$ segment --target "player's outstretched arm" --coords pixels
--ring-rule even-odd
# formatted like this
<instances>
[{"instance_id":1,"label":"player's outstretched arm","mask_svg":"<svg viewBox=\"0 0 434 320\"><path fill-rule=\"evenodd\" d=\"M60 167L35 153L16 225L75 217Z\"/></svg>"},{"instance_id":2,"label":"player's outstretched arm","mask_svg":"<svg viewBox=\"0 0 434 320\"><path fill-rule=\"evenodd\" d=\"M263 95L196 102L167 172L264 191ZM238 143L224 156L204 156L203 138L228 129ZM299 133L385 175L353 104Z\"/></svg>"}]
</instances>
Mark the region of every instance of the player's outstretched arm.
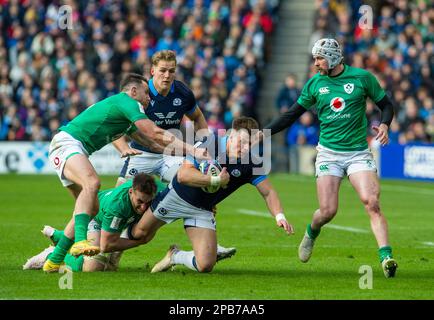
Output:
<instances>
[{"instance_id":1,"label":"player's outstretched arm","mask_svg":"<svg viewBox=\"0 0 434 320\"><path fill-rule=\"evenodd\" d=\"M191 145L184 142L168 131L156 126L150 119L142 119L135 122L135 124L139 131L132 137L140 143L144 142L147 147L151 140L154 144L150 147L157 149L160 152L165 154L182 156L189 154L194 156L199 159L208 159L210 158L205 149L199 148L195 148Z\"/></svg>"},{"instance_id":2,"label":"player's outstretched arm","mask_svg":"<svg viewBox=\"0 0 434 320\"><path fill-rule=\"evenodd\" d=\"M149 149L153 152L158 153L164 153L165 148L162 146L156 143L142 133L141 131L137 130L129 135L132 139L136 141L143 146L147 147Z\"/></svg>"},{"instance_id":3,"label":"player's outstretched arm","mask_svg":"<svg viewBox=\"0 0 434 320\"><path fill-rule=\"evenodd\" d=\"M122 136L122 137L112 142L113 146L118 150L121 156L121 158L142 154L142 152L141 151L130 147L127 141L127 140L126 136Z\"/></svg>"},{"instance_id":4,"label":"player's outstretched arm","mask_svg":"<svg viewBox=\"0 0 434 320\"><path fill-rule=\"evenodd\" d=\"M120 233L114 233L108 232L104 230L101 230L100 247L102 253L105 253L118 251L122 251L138 246L144 242L137 240L133 240L122 238L120 237Z\"/></svg>"},{"instance_id":5,"label":"player's outstretched arm","mask_svg":"<svg viewBox=\"0 0 434 320\"><path fill-rule=\"evenodd\" d=\"M268 178L256 185L257 189L263 197L272 216L276 219L276 223L278 227L280 227L284 229L288 235L294 234L294 230L292 225L288 223L283 213L283 209L280 200L276 191L271 184Z\"/></svg>"},{"instance_id":6,"label":"player's outstretched arm","mask_svg":"<svg viewBox=\"0 0 434 320\"><path fill-rule=\"evenodd\" d=\"M280 116L264 127L264 129L271 129L271 135L273 135L291 126L306 110L305 108L296 102L286 111L286 112L280 115Z\"/></svg>"},{"instance_id":7,"label":"player's outstretched arm","mask_svg":"<svg viewBox=\"0 0 434 320\"><path fill-rule=\"evenodd\" d=\"M220 185L218 186L225 187L228 183L230 177L225 168L223 168L218 177L210 177L212 176L202 174L193 164L188 161L184 161L184 162L180 168L177 173L177 179L179 183L192 187L202 187L215 186Z\"/></svg>"},{"instance_id":8,"label":"player's outstretched arm","mask_svg":"<svg viewBox=\"0 0 434 320\"><path fill-rule=\"evenodd\" d=\"M296 102L289 108L289 109L264 127L264 129L270 130L272 136L273 135L291 126L306 110L306 109ZM266 137L263 131L259 130L257 133L252 136L252 147L258 145Z\"/></svg>"}]
</instances>

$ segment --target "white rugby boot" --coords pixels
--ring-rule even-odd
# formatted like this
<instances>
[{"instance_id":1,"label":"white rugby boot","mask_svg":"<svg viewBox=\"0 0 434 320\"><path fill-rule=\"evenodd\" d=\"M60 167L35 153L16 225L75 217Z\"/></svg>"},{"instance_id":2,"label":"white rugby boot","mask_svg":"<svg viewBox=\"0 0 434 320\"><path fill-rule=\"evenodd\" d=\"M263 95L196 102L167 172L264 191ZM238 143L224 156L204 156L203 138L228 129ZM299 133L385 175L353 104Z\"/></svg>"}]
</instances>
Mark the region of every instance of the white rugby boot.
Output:
<instances>
[{"instance_id":1,"label":"white rugby boot","mask_svg":"<svg viewBox=\"0 0 434 320\"><path fill-rule=\"evenodd\" d=\"M218 244L217 245L217 258L216 260L217 262L225 259L230 258L236 253L236 247L226 248Z\"/></svg>"},{"instance_id":2,"label":"white rugby boot","mask_svg":"<svg viewBox=\"0 0 434 320\"><path fill-rule=\"evenodd\" d=\"M164 258L154 265L154 266L151 271L151 273L163 272L168 270L169 269L173 266L174 266L173 258L172 258L174 253L178 252L181 249L176 245L170 245L169 249Z\"/></svg>"},{"instance_id":3,"label":"white rugby boot","mask_svg":"<svg viewBox=\"0 0 434 320\"><path fill-rule=\"evenodd\" d=\"M56 245L53 240L52 237L56 229L50 226L46 225L45 225L43 229L42 228L41 233Z\"/></svg>"},{"instance_id":4,"label":"white rugby boot","mask_svg":"<svg viewBox=\"0 0 434 320\"><path fill-rule=\"evenodd\" d=\"M386 257L382 262L382 267L384 274L386 278L391 278L395 276L396 270L398 267L396 260L390 257Z\"/></svg>"},{"instance_id":5,"label":"white rugby boot","mask_svg":"<svg viewBox=\"0 0 434 320\"><path fill-rule=\"evenodd\" d=\"M50 245L50 246L38 254L28 259L26 263L23 266L23 270L35 270L42 269L43 266L49 254L53 252L55 247Z\"/></svg>"},{"instance_id":6,"label":"white rugby boot","mask_svg":"<svg viewBox=\"0 0 434 320\"><path fill-rule=\"evenodd\" d=\"M298 254L299 256L300 261L304 263L308 262L312 254L314 244L315 240L310 238L307 232L305 232L305 234L299 246Z\"/></svg>"}]
</instances>

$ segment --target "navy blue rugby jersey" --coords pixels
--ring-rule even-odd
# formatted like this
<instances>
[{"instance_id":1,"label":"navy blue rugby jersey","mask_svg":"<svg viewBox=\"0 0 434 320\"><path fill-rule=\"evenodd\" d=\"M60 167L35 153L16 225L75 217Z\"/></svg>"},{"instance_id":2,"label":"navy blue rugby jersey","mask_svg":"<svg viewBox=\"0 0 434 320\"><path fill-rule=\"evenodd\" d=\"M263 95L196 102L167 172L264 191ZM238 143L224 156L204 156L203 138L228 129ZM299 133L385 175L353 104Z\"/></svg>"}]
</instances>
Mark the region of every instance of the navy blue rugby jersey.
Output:
<instances>
[{"instance_id":1,"label":"navy blue rugby jersey","mask_svg":"<svg viewBox=\"0 0 434 320\"><path fill-rule=\"evenodd\" d=\"M212 210L213 207L234 192L240 187L245 184L251 184L255 186L266 179L267 175L253 175L253 168L262 166L262 163L258 164L254 164L250 159L251 155L248 155L250 161L229 161L226 151L227 136L221 137L214 135L210 135L199 147L207 149L213 159L218 161L222 167L226 167L227 171L230 175L230 180L226 189L220 188L216 193L209 193L205 192L199 187L192 187L179 183L176 174L172 181L172 185L177 194L184 200L194 206L207 210ZM192 163L198 169L201 162L189 155L185 159Z\"/></svg>"},{"instance_id":2,"label":"navy blue rugby jersey","mask_svg":"<svg viewBox=\"0 0 434 320\"><path fill-rule=\"evenodd\" d=\"M148 81L151 99L149 104L145 111L145 112L149 119L153 121L156 125L166 130L171 129L179 129L183 116L192 114L197 109L197 104L193 93L183 82L175 80L172 85L170 90L167 96L160 95L153 84L153 77ZM131 147L137 149L149 152L153 152L141 145L137 142L133 140L131 143Z\"/></svg>"}]
</instances>

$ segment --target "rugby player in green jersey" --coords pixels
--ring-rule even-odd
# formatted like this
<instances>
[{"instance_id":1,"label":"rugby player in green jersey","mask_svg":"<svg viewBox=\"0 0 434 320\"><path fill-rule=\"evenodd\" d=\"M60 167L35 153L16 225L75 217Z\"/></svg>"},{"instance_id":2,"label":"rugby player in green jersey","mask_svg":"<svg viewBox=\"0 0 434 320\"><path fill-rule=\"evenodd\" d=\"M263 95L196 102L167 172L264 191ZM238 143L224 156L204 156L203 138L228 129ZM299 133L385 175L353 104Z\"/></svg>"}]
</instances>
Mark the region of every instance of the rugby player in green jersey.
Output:
<instances>
[{"instance_id":1,"label":"rugby player in green jersey","mask_svg":"<svg viewBox=\"0 0 434 320\"><path fill-rule=\"evenodd\" d=\"M140 245L143 242L135 240L130 240L128 234L128 229L138 221L149 206L152 200L158 192L163 190L167 187L159 179L147 174L141 173L130 180L118 187L98 192L98 198L100 205L98 213L90 222L88 226L87 238L91 244L100 248L101 252L94 256L83 256L75 257L71 254L67 254L64 259L65 264L74 272L82 271L86 272L101 271L116 271L122 252L127 249ZM52 245L39 254L29 259L23 267L24 270L31 269L41 269L49 254L55 249ZM57 230L50 226L45 226L42 233L53 241L56 245L63 236L63 231Z\"/></svg>"},{"instance_id":2,"label":"rugby player in green jersey","mask_svg":"<svg viewBox=\"0 0 434 320\"><path fill-rule=\"evenodd\" d=\"M100 186L100 181L94 168L88 159L89 155L122 136L126 134L155 151L170 154L181 151L185 154L195 154L200 157L206 157L204 150L199 150L183 142L167 131L157 126L146 116L145 111L150 101L148 84L146 78L137 74L128 74L122 81L120 86L121 92L103 100L89 107L65 126L60 127L59 132L52 139L49 150L49 160L54 167L62 183L71 193L75 199L73 217L66 227L63 235L57 244L55 249L44 265L43 270L47 272L57 272L68 250L73 256L98 254L100 250L97 246L91 244L86 240L88 222L98 211L98 201L97 196Z\"/></svg>"},{"instance_id":3,"label":"rugby player in green jersey","mask_svg":"<svg viewBox=\"0 0 434 320\"><path fill-rule=\"evenodd\" d=\"M319 234L322 227L335 217L338 207L338 194L342 178L347 174L350 182L358 194L370 218L371 226L379 247L379 255L384 273L387 278L394 276L398 265L392 255L392 249L389 242L387 221L380 208L379 199L380 191L376 165L367 143L366 99L369 97L381 110L381 124L372 128L378 133L375 138L382 145L389 143L388 130L394 114L393 105L376 79L370 72L344 64L341 49L338 42L334 39L325 38L317 41L313 46L312 53L315 65L318 71L305 85L296 103L285 113L264 128L274 134L290 126L308 109L316 104L320 126L320 139L317 148L318 152L316 160L317 194L319 202L319 208L315 212L311 223L307 225L306 233L299 247L299 257L302 262L307 262L311 256L315 240Z\"/></svg>"}]
</instances>

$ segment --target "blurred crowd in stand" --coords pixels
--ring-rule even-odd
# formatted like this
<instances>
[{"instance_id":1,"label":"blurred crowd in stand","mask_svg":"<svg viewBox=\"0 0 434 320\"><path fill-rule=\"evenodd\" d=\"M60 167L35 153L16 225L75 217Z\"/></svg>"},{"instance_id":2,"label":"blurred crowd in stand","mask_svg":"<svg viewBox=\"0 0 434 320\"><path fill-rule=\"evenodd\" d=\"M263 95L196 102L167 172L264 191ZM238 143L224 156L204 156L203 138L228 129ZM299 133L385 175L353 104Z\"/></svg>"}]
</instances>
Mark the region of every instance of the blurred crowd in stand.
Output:
<instances>
[{"instance_id":1,"label":"blurred crowd in stand","mask_svg":"<svg viewBox=\"0 0 434 320\"><path fill-rule=\"evenodd\" d=\"M255 116L255 100L261 84L260 73L267 60L270 36L277 22L278 0L132 0L128 1L112 0L79 0L59 1L29 0L0 0L0 140L22 140L49 141L60 125L68 122L87 107L104 98L117 93L120 80L125 73L135 72L150 76L150 57L158 50L168 49L176 51L178 60L177 78L191 87L211 129L229 128L233 117L241 115Z\"/></svg>"},{"instance_id":2,"label":"blurred crowd in stand","mask_svg":"<svg viewBox=\"0 0 434 320\"><path fill-rule=\"evenodd\" d=\"M327 0L316 0L315 28L310 40L309 50L317 40L326 37L336 38L343 48L346 64L372 71L396 106L395 117L391 125L389 134L391 143L434 143L434 109L433 105L434 85L434 2L427 0L406 1L402 0L367 1ZM316 120L301 119L298 123L288 130L286 142L290 146L297 144L316 144L318 140L313 138L314 133L319 134ZM289 75L278 96L276 106L283 113L295 100L301 90L297 86L293 75ZM380 123L380 112L369 99L367 106L368 130L368 139L372 140L375 135L371 127ZM311 63L307 80L317 72ZM367 19L372 8L372 20Z\"/></svg>"}]
</instances>

